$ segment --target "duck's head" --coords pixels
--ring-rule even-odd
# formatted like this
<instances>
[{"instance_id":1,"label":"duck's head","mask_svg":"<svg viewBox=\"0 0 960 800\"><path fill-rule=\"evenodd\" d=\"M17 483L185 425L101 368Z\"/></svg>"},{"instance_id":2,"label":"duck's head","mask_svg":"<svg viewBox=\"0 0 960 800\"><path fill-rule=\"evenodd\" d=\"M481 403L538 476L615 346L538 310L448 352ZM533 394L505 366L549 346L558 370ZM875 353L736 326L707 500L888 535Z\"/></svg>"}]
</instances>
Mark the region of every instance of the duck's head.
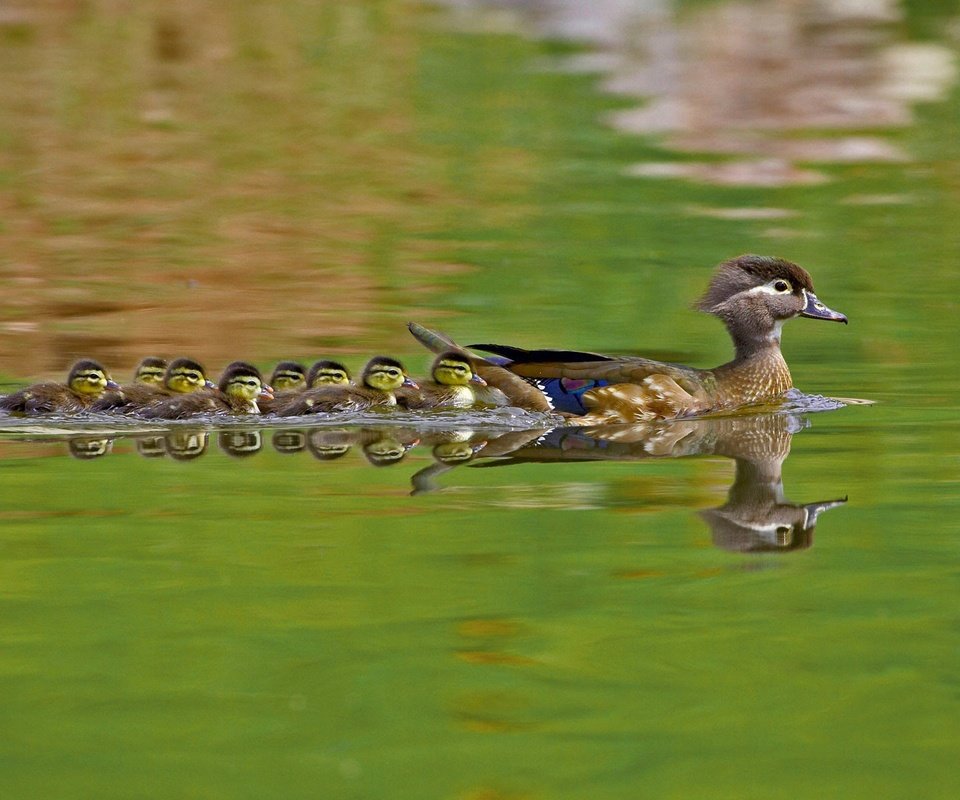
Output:
<instances>
[{"instance_id":1,"label":"duck's head","mask_svg":"<svg viewBox=\"0 0 960 800\"><path fill-rule=\"evenodd\" d=\"M408 377L401 363L389 357L378 356L371 359L364 368L362 375L362 381L364 385L370 388L386 392L392 392L403 386L418 388L417 384Z\"/></svg>"},{"instance_id":2,"label":"duck's head","mask_svg":"<svg viewBox=\"0 0 960 800\"><path fill-rule=\"evenodd\" d=\"M139 383L158 386L162 384L168 364L165 359L157 357L144 357L135 369L133 381Z\"/></svg>"},{"instance_id":3,"label":"duck's head","mask_svg":"<svg viewBox=\"0 0 960 800\"><path fill-rule=\"evenodd\" d=\"M303 365L299 363L291 361L282 361L276 365L271 376L270 384L276 391L286 391L302 389L306 386L306 371Z\"/></svg>"},{"instance_id":4,"label":"duck's head","mask_svg":"<svg viewBox=\"0 0 960 800\"><path fill-rule=\"evenodd\" d=\"M471 359L460 351L446 351L438 356L433 363L431 370L432 377L435 383L452 386L465 386L471 383L486 385L486 381L475 373Z\"/></svg>"},{"instance_id":5,"label":"duck's head","mask_svg":"<svg viewBox=\"0 0 960 800\"><path fill-rule=\"evenodd\" d=\"M204 368L196 361L186 358L176 358L168 367L164 377L164 385L171 391L177 393L190 393L203 388L214 388L215 384L206 379Z\"/></svg>"},{"instance_id":6,"label":"duck's head","mask_svg":"<svg viewBox=\"0 0 960 800\"><path fill-rule=\"evenodd\" d=\"M220 392L230 398L253 404L262 397L273 398L272 388L264 383L261 374L257 368L246 362L237 361L230 364L222 374L218 386Z\"/></svg>"},{"instance_id":7,"label":"duck's head","mask_svg":"<svg viewBox=\"0 0 960 800\"><path fill-rule=\"evenodd\" d=\"M349 385L351 380L349 372L345 366L339 362L328 360L319 360L312 365L307 376L307 384L309 388L317 388L326 386Z\"/></svg>"},{"instance_id":8,"label":"duck's head","mask_svg":"<svg viewBox=\"0 0 960 800\"><path fill-rule=\"evenodd\" d=\"M118 389L120 385L113 381L102 365L98 362L90 359L84 359L74 363L68 375L67 383L70 389L78 395L99 396L107 389Z\"/></svg>"},{"instance_id":9,"label":"duck's head","mask_svg":"<svg viewBox=\"0 0 960 800\"><path fill-rule=\"evenodd\" d=\"M747 254L722 263L714 275L708 289L696 306L699 310L718 316L726 324L740 353L742 347L753 348L768 343L778 343L783 322L798 316L847 323L846 316L827 307L816 296L810 274L798 265L780 258Z\"/></svg>"}]
</instances>

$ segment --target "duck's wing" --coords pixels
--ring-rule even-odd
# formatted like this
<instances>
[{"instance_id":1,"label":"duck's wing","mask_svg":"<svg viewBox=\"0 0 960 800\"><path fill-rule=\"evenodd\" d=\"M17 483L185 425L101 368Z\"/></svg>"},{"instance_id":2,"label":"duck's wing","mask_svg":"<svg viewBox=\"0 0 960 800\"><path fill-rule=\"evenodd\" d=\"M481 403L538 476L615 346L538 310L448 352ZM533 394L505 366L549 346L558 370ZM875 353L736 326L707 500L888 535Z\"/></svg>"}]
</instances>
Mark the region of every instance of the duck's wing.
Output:
<instances>
[{"instance_id":1,"label":"duck's wing","mask_svg":"<svg viewBox=\"0 0 960 800\"><path fill-rule=\"evenodd\" d=\"M468 345L470 349L493 354L489 357L475 356L476 370L489 384L502 390L515 406L536 410L553 410L580 415L607 401L636 405L637 399L610 392L597 394L595 390L614 385L629 384L645 385L652 380L658 385L675 386L678 399L670 415L690 407L692 398L703 398L709 393L713 376L707 371L646 358L612 356L586 351L551 349L527 349L501 344L484 343ZM455 348L464 349L444 334L410 322L407 326L416 339L432 350ZM653 414L666 413L658 408Z\"/></svg>"},{"instance_id":2,"label":"duck's wing","mask_svg":"<svg viewBox=\"0 0 960 800\"><path fill-rule=\"evenodd\" d=\"M155 419L184 419L203 414L216 413L223 407L224 403L215 390L206 391L202 390L188 394L161 399L136 410L138 416Z\"/></svg>"},{"instance_id":3,"label":"duck's wing","mask_svg":"<svg viewBox=\"0 0 960 800\"><path fill-rule=\"evenodd\" d=\"M477 390L478 402L489 405L502 406L508 405L532 411L550 412L552 404L540 389L503 366L504 358L489 359L469 353L450 337L442 332L428 328L415 322L408 322L408 328L413 336L431 352L440 353L450 350L461 351L470 357L476 372L488 385Z\"/></svg>"}]
</instances>

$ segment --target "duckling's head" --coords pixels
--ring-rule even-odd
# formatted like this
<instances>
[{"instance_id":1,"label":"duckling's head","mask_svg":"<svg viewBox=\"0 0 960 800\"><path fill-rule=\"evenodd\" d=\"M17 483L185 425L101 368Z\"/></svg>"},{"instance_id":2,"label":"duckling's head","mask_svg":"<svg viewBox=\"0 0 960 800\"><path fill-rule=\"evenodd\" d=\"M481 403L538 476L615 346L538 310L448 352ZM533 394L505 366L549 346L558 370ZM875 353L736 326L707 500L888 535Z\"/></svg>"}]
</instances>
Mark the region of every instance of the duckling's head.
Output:
<instances>
[{"instance_id":1,"label":"duckling's head","mask_svg":"<svg viewBox=\"0 0 960 800\"><path fill-rule=\"evenodd\" d=\"M415 438L411 440L402 441L390 434L384 433L379 439L362 444L362 450L367 460L371 465L381 467L395 464L403 460L409 450L419 444L419 439Z\"/></svg>"},{"instance_id":2,"label":"duckling's head","mask_svg":"<svg viewBox=\"0 0 960 800\"><path fill-rule=\"evenodd\" d=\"M392 392L403 386L418 388L417 384L408 377L401 363L389 357L378 356L371 359L364 368L362 375L362 381L364 385L370 388L386 392Z\"/></svg>"},{"instance_id":3,"label":"duckling's head","mask_svg":"<svg viewBox=\"0 0 960 800\"><path fill-rule=\"evenodd\" d=\"M275 390L282 391L286 391L302 389L306 386L306 371L303 365L299 363L291 361L283 361L277 364L271 376L270 384Z\"/></svg>"},{"instance_id":4,"label":"duckling's head","mask_svg":"<svg viewBox=\"0 0 960 800\"><path fill-rule=\"evenodd\" d=\"M319 360L312 365L307 376L307 384L311 389L325 386L348 385L351 379L349 372L345 366L339 362L328 360Z\"/></svg>"},{"instance_id":5,"label":"duckling's head","mask_svg":"<svg viewBox=\"0 0 960 800\"><path fill-rule=\"evenodd\" d=\"M158 386L162 384L168 364L165 359L157 357L144 357L135 369L133 381L139 383Z\"/></svg>"},{"instance_id":6,"label":"duckling's head","mask_svg":"<svg viewBox=\"0 0 960 800\"><path fill-rule=\"evenodd\" d=\"M249 363L237 361L230 364L222 374L218 386L219 391L228 397L254 404L261 396L272 397L272 389L263 383L261 374L258 369Z\"/></svg>"},{"instance_id":7,"label":"duckling's head","mask_svg":"<svg viewBox=\"0 0 960 800\"><path fill-rule=\"evenodd\" d=\"M446 351L438 356L433 363L431 370L432 377L436 383L451 386L466 386L471 383L486 385L486 381L475 373L471 359L460 351Z\"/></svg>"},{"instance_id":8,"label":"duckling's head","mask_svg":"<svg viewBox=\"0 0 960 800\"><path fill-rule=\"evenodd\" d=\"M164 385L171 391L178 393L190 393L203 388L214 388L214 384L206 378L204 368L196 361L186 358L176 358L168 367L164 379Z\"/></svg>"},{"instance_id":9,"label":"duckling's head","mask_svg":"<svg viewBox=\"0 0 960 800\"><path fill-rule=\"evenodd\" d=\"M714 275L707 291L695 306L700 310L715 315L724 321L740 351L742 345L779 342L782 324L793 317L800 316L847 323L846 317L821 303L814 292L812 280L808 272L796 264L780 258L747 254L722 263Z\"/></svg>"},{"instance_id":10,"label":"duckling's head","mask_svg":"<svg viewBox=\"0 0 960 800\"><path fill-rule=\"evenodd\" d=\"M120 386L112 379L100 363L90 359L84 359L74 363L68 375L67 383L70 389L77 395L98 396L108 389L116 389Z\"/></svg>"}]
</instances>

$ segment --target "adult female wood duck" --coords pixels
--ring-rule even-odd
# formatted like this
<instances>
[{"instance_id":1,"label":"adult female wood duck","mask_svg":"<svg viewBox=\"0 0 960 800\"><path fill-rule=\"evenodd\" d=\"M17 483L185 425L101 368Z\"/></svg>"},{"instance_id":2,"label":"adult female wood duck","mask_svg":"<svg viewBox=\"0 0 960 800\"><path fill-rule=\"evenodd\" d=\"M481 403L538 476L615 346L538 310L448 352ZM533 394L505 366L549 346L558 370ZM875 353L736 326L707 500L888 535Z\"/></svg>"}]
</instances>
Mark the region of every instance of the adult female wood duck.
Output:
<instances>
[{"instance_id":1,"label":"adult female wood duck","mask_svg":"<svg viewBox=\"0 0 960 800\"><path fill-rule=\"evenodd\" d=\"M261 414L272 413L306 388L306 369L302 364L292 361L281 361L276 365L271 376L269 384L274 390L273 399L261 398L258 402Z\"/></svg>"},{"instance_id":2,"label":"adult female wood duck","mask_svg":"<svg viewBox=\"0 0 960 800\"><path fill-rule=\"evenodd\" d=\"M334 411L358 411L380 406L393 406L397 404L395 392L402 387L417 387L416 383L408 377L401 363L393 358L379 356L371 359L364 368L360 386L342 385L331 385L305 391L276 413L280 416L291 416Z\"/></svg>"},{"instance_id":3,"label":"adult female wood duck","mask_svg":"<svg viewBox=\"0 0 960 800\"><path fill-rule=\"evenodd\" d=\"M503 406L509 404L506 396L497 389L487 386L487 382L475 371L472 358L460 350L446 350L436 357L431 367L431 381L421 382L418 389L402 389L397 392L397 404L410 410L425 410L443 408L471 408L484 405Z\"/></svg>"},{"instance_id":4,"label":"adult female wood duck","mask_svg":"<svg viewBox=\"0 0 960 800\"><path fill-rule=\"evenodd\" d=\"M188 358L177 358L167 366L159 383L151 381L146 382L140 378L145 368L149 370L151 375L155 374L155 366L143 367L149 361L162 362L162 359L143 359L137 370L135 382L105 393L91 405L90 410L98 412L110 411L133 412L166 398L192 393L202 389L213 389L216 385L206 379L204 368L197 362Z\"/></svg>"},{"instance_id":5,"label":"adult female wood duck","mask_svg":"<svg viewBox=\"0 0 960 800\"><path fill-rule=\"evenodd\" d=\"M29 415L55 412L72 413L87 410L102 395L105 390L118 388L118 384L112 380L101 364L94 360L85 359L75 362L68 375L66 383L47 382L31 385L0 399L0 410Z\"/></svg>"},{"instance_id":6,"label":"adult female wood duck","mask_svg":"<svg viewBox=\"0 0 960 800\"><path fill-rule=\"evenodd\" d=\"M614 357L594 353L562 350L529 350L497 344L470 345L498 356L487 361L531 382L554 410L578 416L577 425L673 418L729 409L779 398L794 384L780 349L781 328L787 320L800 316L846 323L847 317L826 307L816 296L810 275L800 266L780 258L747 254L719 264L707 290L695 307L724 321L735 347L735 359L714 369L699 369L637 357ZM446 344L450 339L412 324L413 334L432 350Z\"/></svg>"},{"instance_id":7,"label":"adult female wood duck","mask_svg":"<svg viewBox=\"0 0 960 800\"><path fill-rule=\"evenodd\" d=\"M261 374L254 366L244 362L233 362L224 370L217 387L163 400L141 409L138 414L146 418L163 419L183 419L201 415L222 414L260 414L258 400L262 397L272 397L272 388L263 382Z\"/></svg>"}]
</instances>

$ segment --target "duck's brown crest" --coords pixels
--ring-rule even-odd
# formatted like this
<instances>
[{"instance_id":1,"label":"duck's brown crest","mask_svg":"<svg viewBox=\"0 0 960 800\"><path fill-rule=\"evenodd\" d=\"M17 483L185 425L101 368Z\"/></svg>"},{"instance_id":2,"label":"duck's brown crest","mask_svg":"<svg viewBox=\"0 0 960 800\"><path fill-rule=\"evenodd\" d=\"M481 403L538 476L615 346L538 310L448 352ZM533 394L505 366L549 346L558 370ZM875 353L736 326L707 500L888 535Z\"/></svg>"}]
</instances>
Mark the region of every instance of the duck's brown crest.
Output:
<instances>
[{"instance_id":1,"label":"duck's brown crest","mask_svg":"<svg viewBox=\"0 0 960 800\"><path fill-rule=\"evenodd\" d=\"M782 258L749 254L745 254L729 260L719 265L706 292L695 305L698 310L709 312L737 293L762 285L776 278L783 278L791 282L793 286L813 291L812 279L808 272L798 265Z\"/></svg>"}]
</instances>

